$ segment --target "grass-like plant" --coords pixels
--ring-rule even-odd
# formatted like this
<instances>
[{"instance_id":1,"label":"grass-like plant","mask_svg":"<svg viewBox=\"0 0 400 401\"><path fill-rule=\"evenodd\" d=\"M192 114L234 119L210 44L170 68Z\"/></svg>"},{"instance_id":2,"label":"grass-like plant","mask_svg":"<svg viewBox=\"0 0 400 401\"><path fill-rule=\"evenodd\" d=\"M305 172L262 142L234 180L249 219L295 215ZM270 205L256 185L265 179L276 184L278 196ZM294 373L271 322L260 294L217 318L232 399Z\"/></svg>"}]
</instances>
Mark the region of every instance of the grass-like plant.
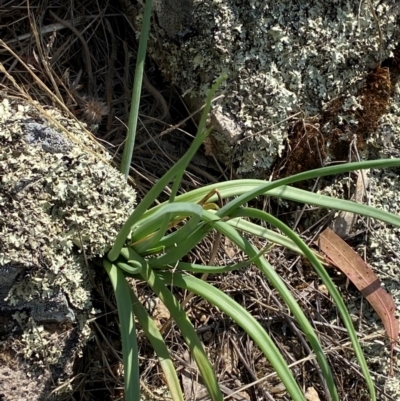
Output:
<instances>
[{"instance_id":1,"label":"grass-like plant","mask_svg":"<svg viewBox=\"0 0 400 401\"><path fill-rule=\"evenodd\" d=\"M120 231L112 248L104 260L104 266L111 280L116 297L121 329L125 384L125 400L140 400L139 368L135 321L135 317L151 343L159 359L172 399L183 401L182 391L169 352L160 332L126 280L127 275L145 281L168 309L190 350L212 400L224 400L212 366L206 355L201 342L182 306L168 287L172 284L199 295L231 317L257 344L279 376L293 400L305 400L305 396L280 352L265 330L243 307L217 288L195 277L194 273L222 274L254 264L277 291L290 310L307 339L316 357L331 399L338 401L339 397L331 370L316 333L295 299L275 270L264 257L267 248L257 249L249 239L251 235L288 248L306 257L328 289L347 330L368 387L371 400L376 400L375 389L351 319L343 300L328 274L315 254L296 233L277 218L266 212L244 206L258 196L263 195L355 213L377 219L400 227L400 217L365 205L316 194L288 186L296 182L363 169L400 166L400 159L379 160L345 164L312 170L272 182L251 179L229 181L203 187L178 196L181 179L188 164L210 131L206 129L206 121L216 89L226 77L220 77L210 89L198 127L197 134L187 152L152 188L137 206ZM183 258L201 242L212 230L229 239L249 257L245 262L223 266L206 266L182 262ZM127 176L133 149L147 39L150 19L151 1L146 2L136 70L127 146L123 154L122 172ZM169 200L155 207L151 206L166 186L172 182L173 186ZM218 208L217 202L220 198L228 201L223 207ZM260 225L260 221L276 228L280 233Z\"/></svg>"}]
</instances>

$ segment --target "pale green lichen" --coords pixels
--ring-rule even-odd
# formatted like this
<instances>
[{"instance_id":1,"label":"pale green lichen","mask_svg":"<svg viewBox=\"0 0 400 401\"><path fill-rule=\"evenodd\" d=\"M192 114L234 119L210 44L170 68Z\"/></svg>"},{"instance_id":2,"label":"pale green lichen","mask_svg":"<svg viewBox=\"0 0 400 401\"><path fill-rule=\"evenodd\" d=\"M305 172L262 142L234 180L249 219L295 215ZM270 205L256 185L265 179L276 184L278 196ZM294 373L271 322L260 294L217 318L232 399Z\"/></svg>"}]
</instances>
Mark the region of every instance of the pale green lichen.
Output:
<instances>
[{"instance_id":1,"label":"pale green lichen","mask_svg":"<svg viewBox=\"0 0 400 401\"><path fill-rule=\"evenodd\" d=\"M366 254L368 263L381 281L383 288L390 293L396 306L395 316L400 319L400 229L389 224L370 220L359 217L354 230L365 229L367 234L368 241L360 245L358 250L362 255ZM360 328L359 332L367 362L376 378L376 383L384 387L386 392L394 399L400 399L400 361L395 357L393 362L394 366L394 377L388 377L391 357L390 352L388 335L384 330L381 319L368 303L357 298L347 305L353 315L357 317L356 326ZM398 83L393 89L393 98L388 112L381 117L376 132L369 139L370 146L361 154L365 157L367 152L372 153L372 157L400 157L400 87ZM369 205L395 214L400 216L400 186L399 169L386 169L368 171L368 187L366 193L366 201ZM347 197L347 189L355 185L349 177L338 180L321 190L321 193L337 197ZM360 311L362 311L362 319L360 323Z\"/></svg>"},{"instance_id":2,"label":"pale green lichen","mask_svg":"<svg viewBox=\"0 0 400 401\"><path fill-rule=\"evenodd\" d=\"M284 140L287 136L291 117L300 113L296 118L312 116L321 112L337 97L344 96L344 105L337 118L343 122L354 123L354 110L359 106L358 93L368 72L379 64L379 36L375 20L367 2L353 2L342 0L328 2L319 0L304 2L282 1L277 2L253 1L243 3L232 0L209 1L193 0L193 15L189 18L190 7L172 7L180 1L172 1L170 7L176 14L182 14L180 19L173 17L173 28L166 30L172 12L157 15L162 28L152 38L150 45L151 56L157 61L165 76L180 88L183 94L202 101L212 82L222 73L228 73L228 80L220 91L225 97L218 101L224 116L237 124L236 146L231 144L231 136L225 140L230 147L230 153L224 145L221 150L216 149L219 159L228 163L232 161L238 166L237 172L254 176L264 174L284 148ZM391 52L399 42L400 34L396 26L399 12L395 0L387 0L374 4L383 35L383 58L391 56ZM196 28L199 34L182 39L178 35L184 28Z\"/></svg>"},{"instance_id":3,"label":"pale green lichen","mask_svg":"<svg viewBox=\"0 0 400 401\"><path fill-rule=\"evenodd\" d=\"M389 110L381 117L376 131L370 136L369 142L376 150L376 154L385 157L389 156L398 157L400 156L400 85L396 84L392 90L393 96L391 100Z\"/></svg>"},{"instance_id":4,"label":"pale green lichen","mask_svg":"<svg viewBox=\"0 0 400 401\"><path fill-rule=\"evenodd\" d=\"M91 316L91 280L83 253L90 262L95 257L103 257L108 250L122 225L133 210L136 198L134 190L127 185L123 176L105 160L105 152L84 131L79 123L65 117L58 111L47 107L46 112L66 129L78 142L65 135L33 106L20 100L0 96L0 183L0 282L0 309L12 314L23 332L17 348L19 357L24 357L27 365L45 368L57 364L70 363L89 337L90 333L87 321ZM49 323L72 324L75 329L62 336L46 330L43 325ZM62 353L70 356L68 361L60 359Z\"/></svg>"},{"instance_id":5,"label":"pale green lichen","mask_svg":"<svg viewBox=\"0 0 400 401\"><path fill-rule=\"evenodd\" d=\"M381 319L371 305L356 292L353 292L354 298L346 304L353 318L354 325L357 329L367 363L377 384L383 388L394 399L400 399L400 361L395 356L393 361L394 377L389 377L391 361L390 344L388 334L385 330ZM390 293L396 306L395 317L400 319L400 273L398 267L400 263L400 229L387 224L359 217L352 233L360 229L365 229L369 239L356 249L362 256L366 255L366 261L380 280L383 288ZM373 170L368 173L369 186L367 192L368 204L377 208L387 210L400 216L400 182L397 172L385 170ZM337 197L346 197L346 191L342 190L351 184L336 179L333 184L319 192ZM397 347L395 354L399 351Z\"/></svg>"},{"instance_id":6,"label":"pale green lichen","mask_svg":"<svg viewBox=\"0 0 400 401\"><path fill-rule=\"evenodd\" d=\"M17 108L6 99L2 103L0 139L2 143L3 151L0 157L1 181L3 188L1 195L2 212L0 264L17 263L30 268L34 266L45 266L44 270L35 268L28 283L22 283L14 288L8 299L15 304L22 296L26 299L39 295L50 297L61 289L67 293L72 304L78 308L87 308L90 304L90 288L86 271L83 267L83 256L77 253L75 246L82 247L89 259L94 256L103 256L109 248L119 229L133 208L135 197L134 193L125 183L122 175L101 160L97 160L57 132L28 108L13 113L7 112ZM66 121L61 114L56 117L61 121Z\"/></svg>"}]
</instances>

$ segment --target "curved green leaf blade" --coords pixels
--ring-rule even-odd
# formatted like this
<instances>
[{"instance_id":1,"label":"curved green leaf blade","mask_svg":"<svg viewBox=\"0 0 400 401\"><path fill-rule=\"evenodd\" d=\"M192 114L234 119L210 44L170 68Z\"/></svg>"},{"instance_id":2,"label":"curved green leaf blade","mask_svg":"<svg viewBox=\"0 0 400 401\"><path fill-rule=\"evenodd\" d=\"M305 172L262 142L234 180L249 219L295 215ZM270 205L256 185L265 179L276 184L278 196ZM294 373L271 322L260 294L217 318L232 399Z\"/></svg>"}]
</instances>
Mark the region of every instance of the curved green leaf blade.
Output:
<instances>
[{"instance_id":1,"label":"curved green leaf blade","mask_svg":"<svg viewBox=\"0 0 400 401\"><path fill-rule=\"evenodd\" d=\"M146 219L142 219L137 227L132 234L132 242L137 241L149 235L153 235L150 238L140 243L133 245L136 251L140 254L154 247L158 247L160 245L160 241L164 236L170 222L172 219L179 217L183 218L192 217L193 221L190 226L195 226L201 219L203 209L200 205L186 202L184 203L169 203L164 205L153 215ZM166 217L169 221L163 221ZM163 223L165 223L163 228Z\"/></svg>"},{"instance_id":2,"label":"curved green leaf blade","mask_svg":"<svg viewBox=\"0 0 400 401\"><path fill-rule=\"evenodd\" d=\"M146 0L142 26L137 57L132 94L132 98L128 124L128 133L126 142L124 148L120 170L123 175L127 178L129 174L133 151L134 147L139 110L140 98L146 53L148 37L149 37L151 13L152 13L152 0Z\"/></svg>"},{"instance_id":3,"label":"curved green leaf blade","mask_svg":"<svg viewBox=\"0 0 400 401\"><path fill-rule=\"evenodd\" d=\"M267 240L274 244L280 245L298 254L302 254L302 252L289 238L267 228L243 219L239 218L232 218L227 221L227 223L236 229L256 236Z\"/></svg>"},{"instance_id":4,"label":"curved green leaf blade","mask_svg":"<svg viewBox=\"0 0 400 401\"><path fill-rule=\"evenodd\" d=\"M237 270L247 267L248 265L252 263L252 260L246 260L235 264L222 266L215 266L201 265L193 263L181 262L172 267L181 271L185 271L195 273L200 273L205 274L203 273L214 274L219 274Z\"/></svg>"},{"instance_id":5,"label":"curved green leaf blade","mask_svg":"<svg viewBox=\"0 0 400 401\"><path fill-rule=\"evenodd\" d=\"M108 274L113 287L117 303L118 312L120 323L124 369L124 376L125 398L128 401L136 401L140 400L139 358L138 357L137 338L131 299L131 290L122 271L108 261L103 259L103 266Z\"/></svg>"},{"instance_id":6,"label":"curved green leaf blade","mask_svg":"<svg viewBox=\"0 0 400 401\"><path fill-rule=\"evenodd\" d=\"M137 255L137 261L143 264L140 275L148 284L168 309L181 332L199 369L199 370L212 401L223 401L223 397L216 377L211 364L206 355L200 340L185 312L174 295L168 289L162 281L154 272L140 255Z\"/></svg>"},{"instance_id":7,"label":"curved green leaf blade","mask_svg":"<svg viewBox=\"0 0 400 401\"><path fill-rule=\"evenodd\" d=\"M305 400L305 398L280 352L274 343L259 323L255 320L253 316L240 305L226 294L202 280L178 272L172 273L166 273L162 272L157 274L168 284L184 288L199 295L217 307L233 319L239 326L243 328L258 345L281 379L290 395L295 400Z\"/></svg>"},{"instance_id":8,"label":"curved green leaf blade","mask_svg":"<svg viewBox=\"0 0 400 401\"><path fill-rule=\"evenodd\" d=\"M206 224L202 222L198 226L183 242L176 244L176 246L171 248L170 250L163 255L156 257L147 259L149 266L153 268L158 268L169 265L173 265L190 252L193 248L197 246L200 242L207 234L213 228L211 224ZM213 220L220 220L218 217L214 215Z\"/></svg>"},{"instance_id":9,"label":"curved green leaf blade","mask_svg":"<svg viewBox=\"0 0 400 401\"><path fill-rule=\"evenodd\" d=\"M339 292L323 266L314 253L297 234L281 221L268 213L259 210L248 208L244 208L238 210L234 213L235 217L251 217L257 219L263 220L276 227L286 235L299 247L310 262L326 286L338 309L351 341L357 358L359 362L367 384L372 401L376 400L375 388L363 353L349 313Z\"/></svg>"},{"instance_id":10,"label":"curved green leaf blade","mask_svg":"<svg viewBox=\"0 0 400 401\"><path fill-rule=\"evenodd\" d=\"M287 186L289 184L308 179L363 169L396 167L400 166L400 159L383 159L379 160L359 162L355 163L348 163L336 166L326 167L299 174L283 179L272 182L266 182L262 180L247 179L230 181L214 184L191 191L176 198L175 202L198 202L213 190L218 189L222 199L238 196L234 201L230 202L221 209L218 214L222 217L229 214L231 211L236 209L246 202L260 195L270 196L290 200L297 202L324 207L329 209L333 209L352 212L357 214L375 218L388 223L400 227L400 217L385 211L355 202L334 198ZM145 217L156 212L159 205L146 212ZM214 202L218 200L217 194L209 199L209 202Z\"/></svg>"},{"instance_id":11,"label":"curved green leaf blade","mask_svg":"<svg viewBox=\"0 0 400 401\"><path fill-rule=\"evenodd\" d=\"M164 373L166 382L171 394L173 401L184 401L184 399L177 374L171 359L168 349L156 325L132 290L130 292L132 300L132 308L146 336L149 340L159 360L162 369Z\"/></svg>"},{"instance_id":12,"label":"curved green leaf blade","mask_svg":"<svg viewBox=\"0 0 400 401\"><path fill-rule=\"evenodd\" d=\"M333 400L339 401L331 370L329 365L317 336L310 323L293 296L280 277L268 262L262 256L254 260L254 262L267 278L272 285L279 293L293 314L307 338L316 355L318 362L331 394ZM210 224L222 234L224 235L246 253L248 257L253 258L260 254L258 251L247 239L242 236L233 228L225 222L219 221L215 221L215 216L207 211L203 211L203 219L210 219Z\"/></svg>"},{"instance_id":13,"label":"curved green leaf blade","mask_svg":"<svg viewBox=\"0 0 400 401\"><path fill-rule=\"evenodd\" d=\"M110 261L114 261L117 259L121 249L123 247L132 227L143 215L154 202L158 196L169 183L178 175L185 170L198 149L210 132L210 130L205 130L208 114L211 108L211 103L217 89L222 82L226 79L226 74L217 79L215 83L211 88L208 93L205 105L195 138L185 155L168 171L156 183L139 204L124 224L117 236L113 246L107 256Z\"/></svg>"}]
</instances>

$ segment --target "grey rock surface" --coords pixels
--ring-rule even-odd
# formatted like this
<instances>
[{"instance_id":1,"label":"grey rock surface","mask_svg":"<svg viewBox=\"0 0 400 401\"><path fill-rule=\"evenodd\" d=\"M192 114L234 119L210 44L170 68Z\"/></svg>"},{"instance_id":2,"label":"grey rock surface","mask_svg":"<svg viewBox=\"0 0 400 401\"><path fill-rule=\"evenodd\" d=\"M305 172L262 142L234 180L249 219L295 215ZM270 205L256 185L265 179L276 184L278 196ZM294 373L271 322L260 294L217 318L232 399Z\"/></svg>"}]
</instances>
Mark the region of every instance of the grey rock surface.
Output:
<instances>
[{"instance_id":1,"label":"grey rock surface","mask_svg":"<svg viewBox=\"0 0 400 401\"><path fill-rule=\"evenodd\" d=\"M73 363L82 350L90 336L88 319L93 316L91 298L91 284L94 274L91 261L94 257L101 257L107 252L120 228L134 208L135 192L126 183L122 175L109 163L110 158L79 122L65 118L58 110L46 107L45 116L41 107L1 94L0 99L0 236L0 392L2 401L58 399L53 391L71 378ZM60 387L65 391L70 387L66 384Z\"/></svg>"},{"instance_id":2,"label":"grey rock surface","mask_svg":"<svg viewBox=\"0 0 400 401\"><path fill-rule=\"evenodd\" d=\"M216 129L208 146L218 158L241 175L266 178L271 166L284 149L291 128L299 121L314 119L336 107L339 98L341 105L335 110L337 126L346 128L340 136L347 137L357 126L357 112L363 108L360 92L365 85L367 76L381 61L393 56L393 52L400 40L400 10L396 0L384 0L373 4L382 34L382 50L380 44L378 27L368 2L310 0L305 2L281 1L258 1L240 2L233 0L210 1L194 0L187 6L188 1L170 0L168 13L161 7L154 7L159 23L150 40L150 52L166 78L178 87L194 110L201 105L212 82L223 73L228 73L228 79L218 92L224 96L215 105L211 122ZM335 127L330 124L320 124L320 134L328 141L329 135ZM184 31L193 33L178 36ZM190 19L187 13L193 9Z\"/></svg>"},{"instance_id":3,"label":"grey rock surface","mask_svg":"<svg viewBox=\"0 0 400 401\"><path fill-rule=\"evenodd\" d=\"M159 26L161 27L170 39L178 40L183 37L189 32L193 22L193 0L155 0L153 4L154 10L157 17Z\"/></svg>"}]
</instances>

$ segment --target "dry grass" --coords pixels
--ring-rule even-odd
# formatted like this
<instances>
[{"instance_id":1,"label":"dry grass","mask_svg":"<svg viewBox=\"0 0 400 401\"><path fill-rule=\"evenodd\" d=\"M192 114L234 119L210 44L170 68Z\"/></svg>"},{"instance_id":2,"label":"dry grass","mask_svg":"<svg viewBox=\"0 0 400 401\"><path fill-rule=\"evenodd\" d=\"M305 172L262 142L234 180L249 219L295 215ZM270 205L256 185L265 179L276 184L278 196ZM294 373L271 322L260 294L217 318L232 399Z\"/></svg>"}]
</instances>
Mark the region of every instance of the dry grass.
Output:
<instances>
[{"instance_id":1,"label":"dry grass","mask_svg":"<svg viewBox=\"0 0 400 401\"><path fill-rule=\"evenodd\" d=\"M87 124L98 140L114 157L118 164L126 132L136 51L135 28L116 2L104 1L54 2L31 0L28 12L27 2L8 2L0 7L3 30L0 46L0 59L7 73L1 78L1 88L17 96L28 96L44 105L54 105ZM246 334L217 309L198 297L192 297L187 306L187 310L213 364L226 399L247 400L288 400L272 368ZM163 82L155 65L149 59L146 65L147 76L141 100L141 116L131 174L140 195L144 194L154 183L187 149L195 125L174 89ZM359 368L353 363L347 335L339 321L335 307L325 293L312 269L304 261L277 248L270 253L270 260L290 288L317 331L331 363L343 400L368 400ZM254 268L221 276L211 276L207 280L234 298L260 321L275 341L305 390L311 387L318 391L322 400L326 399L318 368L303 335L276 293ZM95 339L75 366L76 375L72 380L74 392L67 400L123 400L122 368L117 317L111 287L107 285L103 275L97 274L94 306L103 312L92 325ZM317 121L303 121L293 127L290 149L282 166L288 174L319 166L326 153ZM358 116L367 132L375 127L378 119L386 109L391 85L388 77L389 65L371 73L367 87L362 95L368 118L363 113ZM164 333L180 375L187 399L197 394L200 400L203 390L179 333L172 324ZM142 333L139 342L143 392L153 399L161 399L164 381L153 350ZM224 180L225 174L216 163L200 153L184 176L183 191L209 183ZM243 256L231 245L221 240L216 263L224 263L241 260ZM192 261L207 263L215 240L208 237L195 252L187 257ZM158 306L149 307L160 327L166 323L168 316ZM145 300L148 289L140 283L136 283L138 293ZM340 99L323 118L334 119ZM279 208L266 202L263 206L279 216ZM310 242L318 227L304 235ZM359 294L344 291L351 299ZM187 294L176 291L177 296L184 299ZM294 220L293 216L285 216L286 221ZM125 12L135 13L134 7ZM344 288L346 282L337 282Z\"/></svg>"}]
</instances>

